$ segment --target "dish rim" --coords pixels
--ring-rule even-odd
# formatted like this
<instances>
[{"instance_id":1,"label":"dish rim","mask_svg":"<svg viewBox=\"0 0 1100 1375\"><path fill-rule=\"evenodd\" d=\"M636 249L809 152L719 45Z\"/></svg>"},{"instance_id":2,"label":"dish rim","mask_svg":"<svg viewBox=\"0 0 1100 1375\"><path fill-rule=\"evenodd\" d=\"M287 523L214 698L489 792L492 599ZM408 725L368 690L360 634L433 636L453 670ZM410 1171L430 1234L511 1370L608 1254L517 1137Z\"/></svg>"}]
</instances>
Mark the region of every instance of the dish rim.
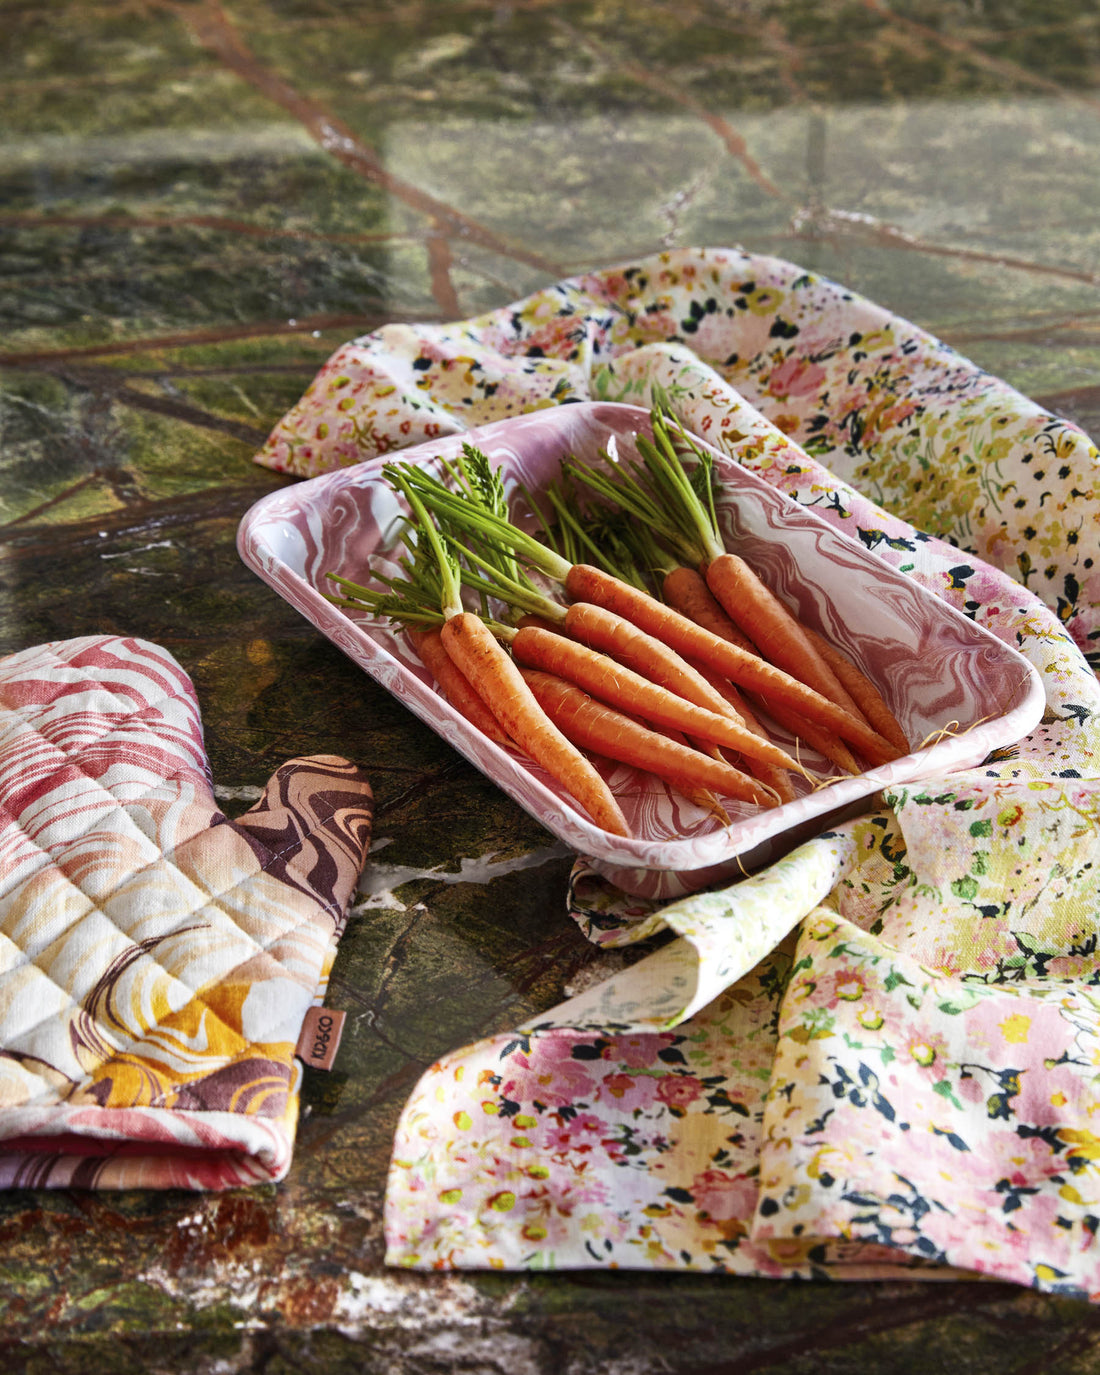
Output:
<instances>
[{"instance_id":1,"label":"dish rim","mask_svg":"<svg viewBox=\"0 0 1100 1375\"><path fill-rule=\"evenodd\" d=\"M430 462L468 442L490 451L513 430L544 424L561 429L564 454L571 446L564 437L576 425L612 430L608 414L643 431L650 427L647 409L616 402L591 401L537 410L451 434L292 484L262 497L246 511L238 527L237 546L242 560L325 636L551 832L577 852L604 864L635 870L694 872L731 862L819 820L816 833L828 828L829 821L885 787L972 767L989 752L1019 741L1040 720L1046 700L1038 670L1022 654L825 519L700 437L693 435L750 492L789 509L803 533L816 531L840 543L866 565L949 622L961 623L969 636L1020 669L1021 679L1011 706L968 730L919 747L900 759L847 777L777 808L753 814L727 828L723 845L704 837L653 840L615 837L596 826L565 794L551 787L516 755L481 737L435 687L424 683L361 623L327 601L316 585L298 573L264 541L264 530L308 509L331 509L333 493L377 485L387 462ZM832 606L837 603L827 587L806 579ZM387 678L403 685L398 693Z\"/></svg>"}]
</instances>

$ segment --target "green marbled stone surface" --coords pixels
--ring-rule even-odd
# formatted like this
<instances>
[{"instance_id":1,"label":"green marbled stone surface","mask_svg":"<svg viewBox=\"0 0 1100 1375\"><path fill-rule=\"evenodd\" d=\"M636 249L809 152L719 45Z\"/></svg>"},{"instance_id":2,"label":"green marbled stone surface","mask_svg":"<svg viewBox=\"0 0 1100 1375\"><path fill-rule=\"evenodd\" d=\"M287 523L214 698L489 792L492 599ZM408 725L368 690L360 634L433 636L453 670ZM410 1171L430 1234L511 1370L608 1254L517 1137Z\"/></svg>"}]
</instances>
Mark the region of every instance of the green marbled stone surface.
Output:
<instances>
[{"instance_id":1,"label":"green marbled stone surface","mask_svg":"<svg viewBox=\"0 0 1100 1375\"><path fill-rule=\"evenodd\" d=\"M417 1077L439 1054L525 1019L623 960L585 942L563 910L570 858L556 841L359 671L239 562L233 537L250 503L287 481L252 463L253 452L338 343L388 321L448 321L504 304L566 273L685 244L740 244L834 276L922 325L1053 409L1100 432L1100 12L1091 0L404 0L0 0L0 652L96 631L140 635L168 647L195 679L222 804L239 812L283 759L312 752L340 752L369 767L377 799L376 844L333 971L329 1001L350 1014L334 1073L307 1072L295 1165L283 1185L218 1196L14 1192L0 1196L0 1341L9 1369L30 1372L513 1372L517 1375L968 1372L983 1375L1100 1371L1100 1315L1087 1305L989 1283L798 1284L642 1274L420 1275L383 1269L380 1211L393 1125Z\"/></svg>"}]
</instances>

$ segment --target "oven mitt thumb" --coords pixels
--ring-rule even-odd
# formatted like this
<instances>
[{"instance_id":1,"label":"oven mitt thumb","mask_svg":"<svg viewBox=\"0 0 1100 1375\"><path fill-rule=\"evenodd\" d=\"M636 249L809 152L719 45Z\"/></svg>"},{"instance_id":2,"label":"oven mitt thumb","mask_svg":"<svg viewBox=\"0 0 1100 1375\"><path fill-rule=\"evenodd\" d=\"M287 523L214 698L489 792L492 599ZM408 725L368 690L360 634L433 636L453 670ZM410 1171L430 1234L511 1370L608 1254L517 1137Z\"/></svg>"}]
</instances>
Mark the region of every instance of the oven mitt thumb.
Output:
<instances>
[{"instance_id":1,"label":"oven mitt thumb","mask_svg":"<svg viewBox=\"0 0 1100 1375\"><path fill-rule=\"evenodd\" d=\"M104 635L42 645L0 660L0 1187L172 1187L214 1189L282 1178L290 1164L297 1117L300 1067L294 1055L305 1014L323 989L370 838L372 791L360 769L331 755L292 760L277 770L254 808L233 821L215 803L194 687L170 653L146 641Z\"/></svg>"}]
</instances>

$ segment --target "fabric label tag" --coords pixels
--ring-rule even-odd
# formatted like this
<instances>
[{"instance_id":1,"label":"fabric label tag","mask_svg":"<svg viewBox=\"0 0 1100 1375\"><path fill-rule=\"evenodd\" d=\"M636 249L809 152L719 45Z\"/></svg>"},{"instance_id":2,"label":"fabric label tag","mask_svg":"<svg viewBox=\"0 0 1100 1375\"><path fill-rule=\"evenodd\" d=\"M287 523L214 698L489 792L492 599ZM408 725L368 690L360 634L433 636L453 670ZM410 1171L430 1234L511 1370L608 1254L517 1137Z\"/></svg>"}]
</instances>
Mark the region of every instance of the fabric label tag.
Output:
<instances>
[{"instance_id":1,"label":"fabric label tag","mask_svg":"<svg viewBox=\"0 0 1100 1375\"><path fill-rule=\"evenodd\" d=\"M345 1012L321 1006L311 1006L306 1013L295 1053L305 1064L321 1070L331 1070L340 1041L346 1016Z\"/></svg>"}]
</instances>

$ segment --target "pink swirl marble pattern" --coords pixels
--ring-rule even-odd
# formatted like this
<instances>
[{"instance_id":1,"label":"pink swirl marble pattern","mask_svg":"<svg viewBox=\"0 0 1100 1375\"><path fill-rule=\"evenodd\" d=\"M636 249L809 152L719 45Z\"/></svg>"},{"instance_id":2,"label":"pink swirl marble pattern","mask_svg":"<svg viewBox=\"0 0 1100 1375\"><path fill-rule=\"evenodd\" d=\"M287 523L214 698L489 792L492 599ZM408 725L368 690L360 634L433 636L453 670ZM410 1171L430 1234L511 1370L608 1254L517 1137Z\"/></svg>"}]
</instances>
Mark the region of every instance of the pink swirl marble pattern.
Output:
<instances>
[{"instance_id":1,"label":"pink swirl marble pattern","mask_svg":"<svg viewBox=\"0 0 1100 1375\"><path fill-rule=\"evenodd\" d=\"M474 730L442 699L402 632L326 600L327 575L334 572L363 583L394 566L404 508L382 476L382 459L322 475L262 498L245 516L238 534L239 553L248 565L350 657L557 836L628 892L664 897L698 888L767 861L862 806L883 787L976 765L990 752L1022 738L1042 716L1043 694L1037 673L1023 657L820 517L713 448L719 517L727 547L742 554L790 605L860 663L877 682L917 749L903 758L855 777L841 776L771 812L731 803L729 828L646 774L619 766L608 777L632 828L631 839L615 838L594 825L546 774L518 753L497 747ZM521 485L538 498L567 454L597 462L601 451L633 457L633 435L648 432L648 412L616 403L580 403L532 412L402 451L401 460L428 465L459 452L465 440L483 449L500 469L511 495ZM802 754L819 775L834 773L825 760Z\"/></svg>"}]
</instances>

